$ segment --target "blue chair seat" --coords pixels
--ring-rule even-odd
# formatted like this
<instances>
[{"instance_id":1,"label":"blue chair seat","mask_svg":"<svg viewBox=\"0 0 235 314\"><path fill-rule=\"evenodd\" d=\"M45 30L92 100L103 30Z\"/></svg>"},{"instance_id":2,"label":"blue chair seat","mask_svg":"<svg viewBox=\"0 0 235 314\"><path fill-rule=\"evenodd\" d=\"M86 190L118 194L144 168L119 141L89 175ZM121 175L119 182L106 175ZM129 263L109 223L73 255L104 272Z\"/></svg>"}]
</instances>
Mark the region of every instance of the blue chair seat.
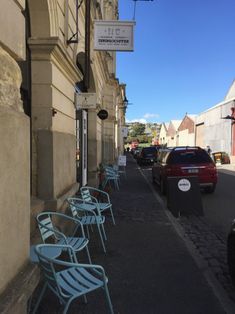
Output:
<instances>
[{"instance_id":1,"label":"blue chair seat","mask_svg":"<svg viewBox=\"0 0 235 314\"><path fill-rule=\"evenodd\" d=\"M61 271L56 274L57 280L57 282L61 289L64 294L68 295L68 297L71 297L75 295L77 296L86 294L103 286L103 281L93 275L84 268L80 267L79 268L73 267L69 268L69 269ZM107 283L107 278L106 281Z\"/></svg>"},{"instance_id":2,"label":"blue chair seat","mask_svg":"<svg viewBox=\"0 0 235 314\"><path fill-rule=\"evenodd\" d=\"M105 221L105 217L103 216L84 216L80 218L80 222L84 225L88 225L97 224L97 223L99 224L103 224Z\"/></svg>"},{"instance_id":3,"label":"blue chair seat","mask_svg":"<svg viewBox=\"0 0 235 314\"><path fill-rule=\"evenodd\" d=\"M109 208L110 208L110 204L108 203L101 203L99 202L100 211L102 212L103 211Z\"/></svg>"},{"instance_id":4,"label":"blue chair seat","mask_svg":"<svg viewBox=\"0 0 235 314\"><path fill-rule=\"evenodd\" d=\"M73 237L66 237L66 240L62 238L58 240L57 244L66 245L70 245L75 251L79 251L86 247L88 244L89 240L87 238Z\"/></svg>"}]
</instances>

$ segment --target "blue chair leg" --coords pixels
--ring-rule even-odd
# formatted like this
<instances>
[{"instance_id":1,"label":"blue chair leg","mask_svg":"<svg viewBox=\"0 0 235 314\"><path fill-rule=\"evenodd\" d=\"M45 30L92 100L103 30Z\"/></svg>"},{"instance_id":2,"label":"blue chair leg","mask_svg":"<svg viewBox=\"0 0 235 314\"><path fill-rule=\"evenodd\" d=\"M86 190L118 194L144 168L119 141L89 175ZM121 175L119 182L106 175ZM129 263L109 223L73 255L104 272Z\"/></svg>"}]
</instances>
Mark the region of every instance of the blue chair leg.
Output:
<instances>
[{"instance_id":1,"label":"blue chair leg","mask_svg":"<svg viewBox=\"0 0 235 314\"><path fill-rule=\"evenodd\" d=\"M88 258L90 264L92 264L90 255L88 246L85 247Z\"/></svg>"},{"instance_id":2,"label":"blue chair leg","mask_svg":"<svg viewBox=\"0 0 235 314\"><path fill-rule=\"evenodd\" d=\"M108 305L110 313L110 314L114 314L113 308L109 292L107 285L106 283L104 287L106 298Z\"/></svg>"},{"instance_id":3,"label":"blue chair leg","mask_svg":"<svg viewBox=\"0 0 235 314\"><path fill-rule=\"evenodd\" d=\"M119 189L119 187L118 180L115 180L115 186L118 191Z\"/></svg>"},{"instance_id":4,"label":"blue chair leg","mask_svg":"<svg viewBox=\"0 0 235 314\"><path fill-rule=\"evenodd\" d=\"M104 228L104 224L101 225L101 226L104 237L105 240L107 240L107 238L106 233Z\"/></svg>"},{"instance_id":5,"label":"blue chair leg","mask_svg":"<svg viewBox=\"0 0 235 314\"><path fill-rule=\"evenodd\" d=\"M104 252L105 254L106 252L106 250L103 238L100 228L100 226L101 225L97 224L98 231L100 236L101 241Z\"/></svg>"},{"instance_id":6,"label":"blue chair leg","mask_svg":"<svg viewBox=\"0 0 235 314\"><path fill-rule=\"evenodd\" d=\"M87 224L86 226L86 230L88 238L90 238L89 226Z\"/></svg>"},{"instance_id":7,"label":"blue chair leg","mask_svg":"<svg viewBox=\"0 0 235 314\"><path fill-rule=\"evenodd\" d=\"M111 204L110 210L113 223L115 226L115 221L112 209L112 205Z\"/></svg>"},{"instance_id":8,"label":"blue chair leg","mask_svg":"<svg viewBox=\"0 0 235 314\"><path fill-rule=\"evenodd\" d=\"M32 314L35 314L37 310L43 296L47 287L47 283L46 282L43 286L43 287L40 293L39 297L33 310Z\"/></svg>"},{"instance_id":9,"label":"blue chair leg","mask_svg":"<svg viewBox=\"0 0 235 314\"><path fill-rule=\"evenodd\" d=\"M63 314L66 314L71 303L73 299L70 299L66 304L63 311Z\"/></svg>"}]
</instances>

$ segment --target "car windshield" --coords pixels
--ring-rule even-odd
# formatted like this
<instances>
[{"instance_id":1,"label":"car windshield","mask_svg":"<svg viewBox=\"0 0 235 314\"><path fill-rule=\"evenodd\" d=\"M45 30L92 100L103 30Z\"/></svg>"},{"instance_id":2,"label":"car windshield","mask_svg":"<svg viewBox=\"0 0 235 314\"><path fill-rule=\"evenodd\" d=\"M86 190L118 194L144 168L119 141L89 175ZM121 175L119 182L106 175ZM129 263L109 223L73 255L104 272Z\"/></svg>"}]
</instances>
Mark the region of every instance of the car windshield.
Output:
<instances>
[{"instance_id":1,"label":"car windshield","mask_svg":"<svg viewBox=\"0 0 235 314\"><path fill-rule=\"evenodd\" d=\"M205 151L201 150L193 150L189 151L174 151L170 154L168 159L168 163L173 164L186 164L211 163L212 161L210 157Z\"/></svg>"}]
</instances>

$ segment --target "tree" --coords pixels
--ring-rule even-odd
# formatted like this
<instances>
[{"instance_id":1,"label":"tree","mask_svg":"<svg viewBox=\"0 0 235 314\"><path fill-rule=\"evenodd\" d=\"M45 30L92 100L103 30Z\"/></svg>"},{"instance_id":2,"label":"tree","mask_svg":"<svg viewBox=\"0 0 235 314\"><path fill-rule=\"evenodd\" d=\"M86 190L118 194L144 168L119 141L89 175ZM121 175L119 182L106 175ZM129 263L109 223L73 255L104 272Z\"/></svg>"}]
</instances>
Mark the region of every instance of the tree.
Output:
<instances>
[{"instance_id":1,"label":"tree","mask_svg":"<svg viewBox=\"0 0 235 314\"><path fill-rule=\"evenodd\" d=\"M131 136L134 137L135 137L139 135L143 135L145 130L145 124L141 124L143 123L136 122L132 127Z\"/></svg>"}]
</instances>

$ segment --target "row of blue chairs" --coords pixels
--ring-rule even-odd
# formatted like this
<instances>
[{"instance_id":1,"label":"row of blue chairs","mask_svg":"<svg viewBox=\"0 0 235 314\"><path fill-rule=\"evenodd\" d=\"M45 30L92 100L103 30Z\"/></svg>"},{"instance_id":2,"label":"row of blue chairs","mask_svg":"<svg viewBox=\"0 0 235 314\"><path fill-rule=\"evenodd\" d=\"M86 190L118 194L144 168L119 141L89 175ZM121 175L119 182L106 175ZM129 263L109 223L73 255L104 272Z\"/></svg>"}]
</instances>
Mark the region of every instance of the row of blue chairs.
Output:
<instances>
[{"instance_id":1,"label":"row of blue chairs","mask_svg":"<svg viewBox=\"0 0 235 314\"><path fill-rule=\"evenodd\" d=\"M104 174L104 178L101 184L101 188L104 190L107 186L112 189L112 185L116 190L119 190L120 177L121 171L120 171L118 166L116 165L112 166L108 165L103 165ZM126 176L126 173L125 174Z\"/></svg>"},{"instance_id":2,"label":"row of blue chairs","mask_svg":"<svg viewBox=\"0 0 235 314\"><path fill-rule=\"evenodd\" d=\"M49 288L59 299L64 306L63 313L67 313L69 307L72 301L77 298L83 296L86 303L87 302L86 295L90 292L100 288L104 290L108 304L109 312L113 314L113 309L107 284L108 279L103 268L99 265L92 264L92 262L88 246L90 235L90 229L93 230L93 226L97 228L103 250L106 254L105 242L107 238L104 227L106 211L109 213L115 226L115 220L111 201L108 193L102 190L87 186L80 189L80 194L67 199L68 207L70 211L70 215L56 212L46 211L38 214L36 218L40 232L43 244L35 246L36 259L40 266L44 277L45 283L33 310L33 314L36 312L46 289ZM88 264L81 264L79 261L79 253L84 249L88 260ZM65 227L69 225L69 236L57 225ZM58 266L62 266L64 270L58 270Z\"/></svg>"}]
</instances>

